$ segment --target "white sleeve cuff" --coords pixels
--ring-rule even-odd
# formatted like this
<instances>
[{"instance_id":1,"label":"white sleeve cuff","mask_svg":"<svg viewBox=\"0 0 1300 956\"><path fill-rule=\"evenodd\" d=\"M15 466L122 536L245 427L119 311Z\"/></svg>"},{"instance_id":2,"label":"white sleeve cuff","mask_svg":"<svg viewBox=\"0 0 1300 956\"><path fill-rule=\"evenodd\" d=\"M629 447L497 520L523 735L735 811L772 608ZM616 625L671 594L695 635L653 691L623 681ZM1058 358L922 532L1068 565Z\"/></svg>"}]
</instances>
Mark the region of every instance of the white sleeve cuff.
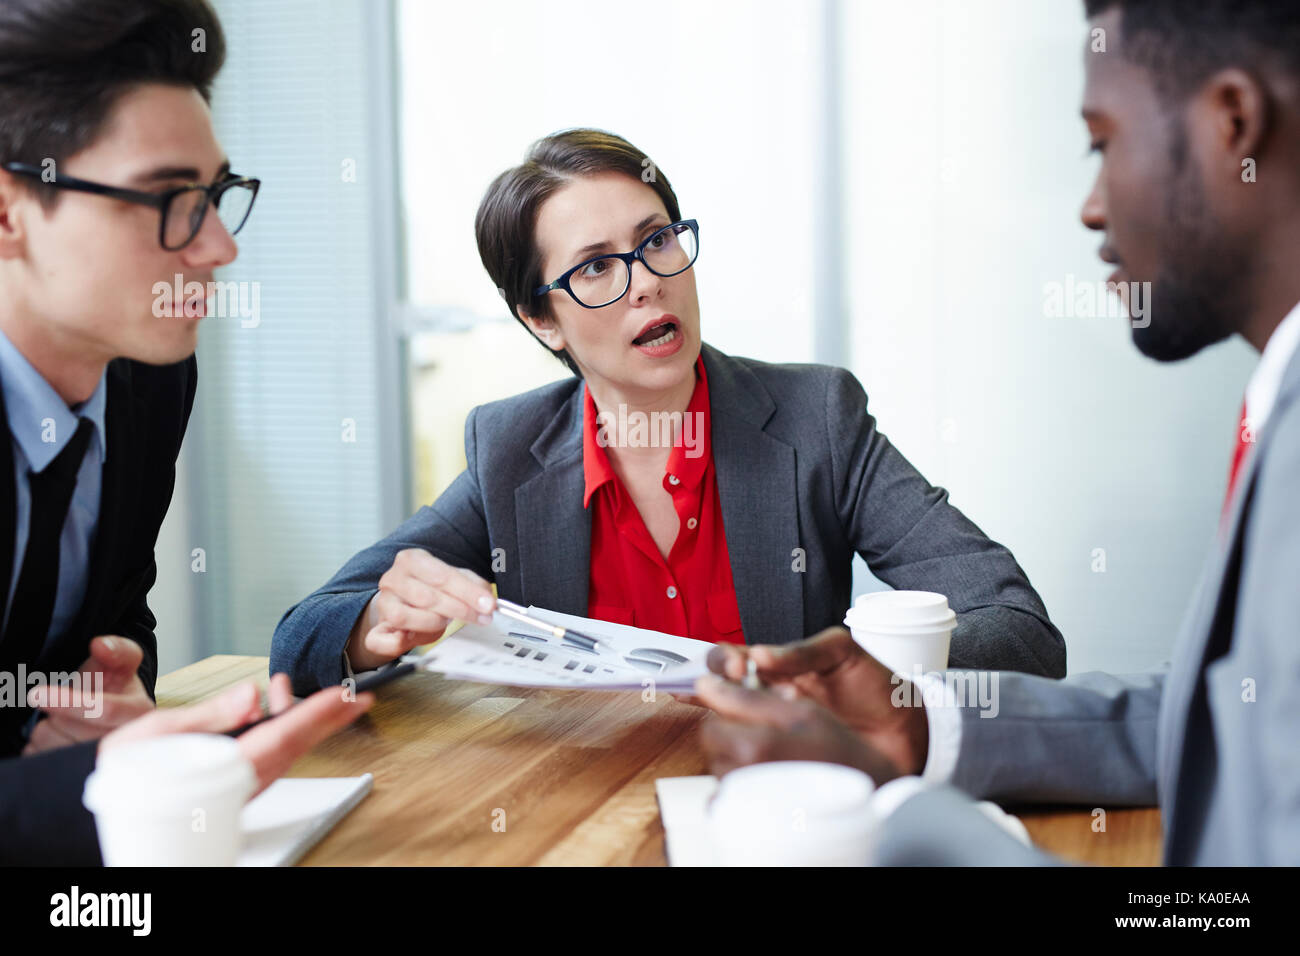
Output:
<instances>
[{"instance_id":1,"label":"white sleeve cuff","mask_svg":"<svg viewBox=\"0 0 1300 956\"><path fill-rule=\"evenodd\" d=\"M880 786L872 796L872 808L879 822L884 820L915 795L933 786L948 782L955 768L961 739L961 717L953 687L943 680L942 675L936 672L924 675L920 679L920 689L924 701L929 733L929 743L926 762L922 774L899 777Z\"/></svg>"},{"instance_id":2,"label":"white sleeve cuff","mask_svg":"<svg viewBox=\"0 0 1300 956\"><path fill-rule=\"evenodd\" d=\"M962 732L961 713L953 686L944 680L941 672L932 672L921 677L921 687L928 725L929 737L927 759L921 776L927 783L936 784L949 782L955 770L960 747Z\"/></svg>"}]
</instances>

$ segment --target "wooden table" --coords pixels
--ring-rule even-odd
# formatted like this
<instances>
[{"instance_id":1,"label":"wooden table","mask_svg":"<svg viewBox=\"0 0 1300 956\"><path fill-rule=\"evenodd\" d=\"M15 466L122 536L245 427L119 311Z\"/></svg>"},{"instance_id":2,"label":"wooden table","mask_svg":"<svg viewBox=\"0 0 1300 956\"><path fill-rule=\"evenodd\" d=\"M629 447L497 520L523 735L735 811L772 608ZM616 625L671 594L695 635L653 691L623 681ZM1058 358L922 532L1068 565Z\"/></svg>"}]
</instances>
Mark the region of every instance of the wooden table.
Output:
<instances>
[{"instance_id":1,"label":"wooden table","mask_svg":"<svg viewBox=\"0 0 1300 956\"><path fill-rule=\"evenodd\" d=\"M551 691L452 681L423 673L386 686L371 712L300 759L288 775L307 777L375 775L374 791L302 861L309 865L664 865L664 840L654 789L655 778L706 773L694 731L705 712L663 694L647 702L639 692ZM1108 809L1105 832L1094 832L1091 809L1061 808L1050 810L1014 808L1039 846L1077 862L1111 865L1157 865L1160 860L1160 817L1157 809ZM268 658L216 655L161 677L156 690L160 707L194 703L248 677L266 683Z\"/></svg>"}]
</instances>

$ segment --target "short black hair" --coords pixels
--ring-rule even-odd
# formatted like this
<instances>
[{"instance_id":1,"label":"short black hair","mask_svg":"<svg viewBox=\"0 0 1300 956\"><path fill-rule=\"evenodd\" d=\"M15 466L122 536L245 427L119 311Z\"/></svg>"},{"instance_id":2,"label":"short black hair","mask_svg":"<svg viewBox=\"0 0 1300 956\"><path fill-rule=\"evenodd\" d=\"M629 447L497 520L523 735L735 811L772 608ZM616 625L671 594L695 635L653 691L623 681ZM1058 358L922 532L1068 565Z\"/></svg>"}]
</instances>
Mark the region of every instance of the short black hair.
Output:
<instances>
[{"instance_id":1,"label":"short black hair","mask_svg":"<svg viewBox=\"0 0 1300 956\"><path fill-rule=\"evenodd\" d=\"M1214 71L1230 67L1252 68L1262 61L1274 63L1293 77L1300 78L1300 3L1295 0L1085 0L1086 16L1091 19L1113 9L1120 12L1124 57L1153 71L1158 91L1170 102L1180 102L1197 89Z\"/></svg>"},{"instance_id":2,"label":"short black hair","mask_svg":"<svg viewBox=\"0 0 1300 956\"><path fill-rule=\"evenodd\" d=\"M646 155L622 137L599 129L577 128L558 132L533 142L522 164L505 171L492 182L481 201L476 217L475 230L481 261L515 318L528 328L518 314L521 307L531 315L550 317L547 296L534 296L534 290L555 277L541 277L541 254L535 239L535 226L540 207L553 192L574 179L604 172L620 172L643 181L658 194L672 223L681 219L677 198L663 170L656 168ZM575 375L581 373L566 349L553 352Z\"/></svg>"},{"instance_id":3,"label":"short black hair","mask_svg":"<svg viewBox=\"0 0 1300 956\"><path fill-rule=\"evenodd\" d=\"M0 160L40 165L48 159L58 163L94 143L118 97L143 82L193 87L209 101L212 84L225 59L225 41L218 17L206 0L0 0ZM57 201L58 190L46 189L39 193L48 206ZM21 178L25 185L40 191L40 182Z\"/></svg>"}]
</instances>

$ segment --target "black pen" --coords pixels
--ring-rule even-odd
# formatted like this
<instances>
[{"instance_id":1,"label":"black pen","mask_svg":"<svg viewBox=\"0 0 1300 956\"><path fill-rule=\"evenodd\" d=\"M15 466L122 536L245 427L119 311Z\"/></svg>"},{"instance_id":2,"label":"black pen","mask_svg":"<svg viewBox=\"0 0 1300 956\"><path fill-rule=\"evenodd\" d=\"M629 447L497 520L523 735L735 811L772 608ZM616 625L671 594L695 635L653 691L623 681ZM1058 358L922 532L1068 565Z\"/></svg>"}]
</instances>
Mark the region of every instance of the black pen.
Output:
<instances>
[{"instance_id":1,"label":"black pen","mask_svg":"<svg viewBox=\"0 0 1300 956\"><path fill-rule=\"evenodd\" d=\"M419 669L435 654L434 649L416 657L404 657L390 665L356 679L353 692L357 694L373 690ZM269 713L267 707L263 706L263 717L226 732L226 736L237 737L251 729L281 715Z\"/></svg>"}]
</instances>

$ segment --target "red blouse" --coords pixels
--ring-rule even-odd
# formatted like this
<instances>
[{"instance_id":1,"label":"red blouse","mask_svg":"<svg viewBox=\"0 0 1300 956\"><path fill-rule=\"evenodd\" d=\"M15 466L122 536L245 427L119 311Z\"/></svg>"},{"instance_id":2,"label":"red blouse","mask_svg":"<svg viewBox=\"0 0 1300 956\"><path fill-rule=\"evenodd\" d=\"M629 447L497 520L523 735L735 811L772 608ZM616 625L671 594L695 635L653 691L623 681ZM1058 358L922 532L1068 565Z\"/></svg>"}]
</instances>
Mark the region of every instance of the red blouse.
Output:
<instances>
[{"instance_id":1,"label":"red blouse","mask_svg":"<svg viewBox=\"0 0 1300 956\"><path fill-rule=\"evenodd\" d=\"M631 497L616 474L598 438L597 412L591 395L584 385L584 506L592 509L591 554L588 617L715 642L744 643L712 459L709 393L702 357L697 363L697 383L669 459L662 484L672 498L681 525L666 562L661 555ZM661 434L647 417L644 433L650 441Z\"/></svg>"}]
</instances>

